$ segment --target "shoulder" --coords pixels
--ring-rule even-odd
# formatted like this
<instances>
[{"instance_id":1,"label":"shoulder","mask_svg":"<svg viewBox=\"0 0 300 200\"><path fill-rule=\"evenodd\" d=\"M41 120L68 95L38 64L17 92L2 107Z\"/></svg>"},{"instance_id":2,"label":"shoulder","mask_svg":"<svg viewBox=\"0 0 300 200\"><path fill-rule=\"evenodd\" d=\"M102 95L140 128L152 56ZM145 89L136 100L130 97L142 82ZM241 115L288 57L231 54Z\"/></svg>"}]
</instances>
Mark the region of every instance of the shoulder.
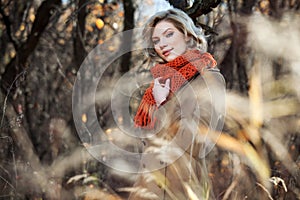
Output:
<instances>
[{"instance_id":1,"label":"shoulder","mask_svg":"<svg viewBox=\"0 0 300 200\"><path fill-rule=\"evenodd\" d=\"M215 68L205 68L203 74L197 76L190 81L189 84L193 86L197 86L199 84L218 84L225 85L225 80L223 76L218 68L214 67Z\"/></svg>"}]
</instances>

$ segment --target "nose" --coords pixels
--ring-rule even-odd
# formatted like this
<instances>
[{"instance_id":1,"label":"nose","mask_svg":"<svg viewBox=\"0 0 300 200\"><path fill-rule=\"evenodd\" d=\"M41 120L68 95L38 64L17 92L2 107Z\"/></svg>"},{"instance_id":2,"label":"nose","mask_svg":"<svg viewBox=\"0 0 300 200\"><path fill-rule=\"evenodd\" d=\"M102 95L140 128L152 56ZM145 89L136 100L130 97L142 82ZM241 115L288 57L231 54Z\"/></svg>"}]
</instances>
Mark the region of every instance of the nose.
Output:
<instances>
[{"instance_id":1,"label":"nose","mask_svg":"<svg viewBox=\"0 0 300 200\"><path fill-rule=\"evenodd\" d=\"M159 46L161 50L163 49L168 45L165 43L161 42L159 45Z\"/></svg>"},{"instance_id":2,"label":"nose","mask_svg":"<svg viewBox=\"0 0 300 200\"><path fill-rule=\"evenodd\" d=\"M159 46L161 50L165 48L167 45L166 41L163 39L162 38L159 44Z\"/></svg>"}]
</instances>

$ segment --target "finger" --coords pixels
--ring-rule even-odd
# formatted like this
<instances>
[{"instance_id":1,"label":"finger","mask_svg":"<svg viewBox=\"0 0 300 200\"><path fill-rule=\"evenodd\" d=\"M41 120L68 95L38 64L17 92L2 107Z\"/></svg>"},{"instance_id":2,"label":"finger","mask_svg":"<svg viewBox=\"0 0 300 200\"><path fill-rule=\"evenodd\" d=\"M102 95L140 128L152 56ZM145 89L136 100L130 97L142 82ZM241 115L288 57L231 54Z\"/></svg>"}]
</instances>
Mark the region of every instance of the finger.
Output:
<instances>
[{"instance_id":1,"label":"finger","mask_svg":"<svg viewBox=\"0 0 300 200\"><path fill-rule=\"evenodd\" d=\"M154 79L154 84L160 84L159 80L163 77L159 77Z\"/></svg>"},{"instance_id":2,"label":"finger","mask_svg":"<svg viewBox=\"0 0 300 200\"><path fill-rule=\"evenodd\" d=\"M165 87L170 88L170 79L167 79L165 83Z\"/></svg>"}]
</instances>

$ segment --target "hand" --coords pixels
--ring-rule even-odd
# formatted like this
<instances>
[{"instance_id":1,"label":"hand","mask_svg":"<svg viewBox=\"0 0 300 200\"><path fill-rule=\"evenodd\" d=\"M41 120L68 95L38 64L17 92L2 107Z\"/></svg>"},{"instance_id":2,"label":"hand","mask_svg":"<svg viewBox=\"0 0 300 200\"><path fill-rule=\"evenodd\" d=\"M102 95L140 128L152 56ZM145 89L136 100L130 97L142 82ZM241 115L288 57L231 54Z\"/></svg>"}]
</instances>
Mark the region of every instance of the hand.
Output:
<instances>
[{"instance_id":1,"label":"hand","mask_svg":"<svg viewBox=\"0 0 300 200\"><path fill-rule=\"evenodd\" d=\"M153 95L157 106L161 105L166 99L170 92L170 79L167 79L165 83L163 84L162 84L158 81L162 78L160 77L155 79L154 80L154 86L152 92Z\"/></svg>"}]
</instances>

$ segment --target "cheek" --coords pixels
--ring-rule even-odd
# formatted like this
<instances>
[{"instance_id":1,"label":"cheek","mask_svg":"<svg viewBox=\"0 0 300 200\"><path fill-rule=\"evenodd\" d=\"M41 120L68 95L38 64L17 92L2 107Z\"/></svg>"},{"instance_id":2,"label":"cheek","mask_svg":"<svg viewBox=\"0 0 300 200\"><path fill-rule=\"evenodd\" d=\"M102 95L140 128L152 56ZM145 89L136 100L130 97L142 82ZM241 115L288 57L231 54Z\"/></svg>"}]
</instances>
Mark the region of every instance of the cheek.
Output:
<instances>
[{"instance_id":1,"label":"cheek","mask_svg":"<svg viewBox=\"0 0 300 200\"><path fill-rule=\"evenodd\" d=\"M178 44L179 39L178 41L179 38L175 36L176 37L169 38L167 41L168 44L170 45L174 45Z\"/></svg>"},{"instance_id":2,"label":"cheek","mask_svg":"<svg viewBox=\"0 0 300 200\"><path fill-rule=\"evenodd\" d=\"M154 49L157 54L160 54L161 50L158 46L155 46Z\"/></svg>"},{"instance_id":3,"label":"cheek","mask_svg":"<svg viewBox=\"0 0 300 200\"><path fill-rule=\"evenodd\" d=\"M187 42L186 38L183 36L179 38L178 37L178 41L180 41L180 43L185 45Z\"/></svg>"}]
</instances>

